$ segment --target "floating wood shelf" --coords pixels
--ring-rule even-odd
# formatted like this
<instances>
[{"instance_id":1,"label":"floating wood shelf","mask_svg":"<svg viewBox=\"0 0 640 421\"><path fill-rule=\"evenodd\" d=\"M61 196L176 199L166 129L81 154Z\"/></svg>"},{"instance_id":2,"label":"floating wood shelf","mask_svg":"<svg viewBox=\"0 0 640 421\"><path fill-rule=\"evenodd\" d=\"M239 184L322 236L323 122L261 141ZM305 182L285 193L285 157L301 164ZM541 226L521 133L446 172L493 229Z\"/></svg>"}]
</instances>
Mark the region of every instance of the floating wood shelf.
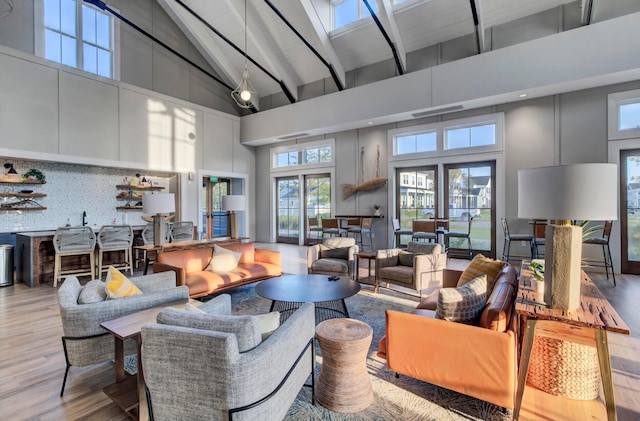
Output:
<instances>
[{"instance_id":1,"label":"floating wood shelf","mask_svg":"<svg viewBox=\"0 0 640 421\"><path fill-rule=\"evenodd\" d=\"M39 185L44 184L44 183L37 181L10 181L0 180L0 183L5 184L24 184L24 185L28 184Z\"/></svg>"},{"instance_id":2,"label":"floating wood shelf","mask_svg":"<svg viewBox=\"0 0 640 421\"><path fill-rule=\"evenodd\" d=\"M4 207L0 206L0 211L28 211L41 210L45 210L48 208L44 207Z\"/></svg>"},{"instance_id":3,"label":"floating wood shelf","mask_svg":"<svg viewBox=\"0 0 640 421\"><path fill-rule=\"evenodd\" d=\"M158 190L163 190L164 188L165 187L157 186L142 186L120 185L116 185L117 190L118 189L125 190L147 190L151 191Z\"/></svg>"},{"instance_id":4,"label":"floating wood shelf","mask_svg":"<svg viewBox=\"0 0 640 421\"><path fill-rule=\"evenodd\" d=\"M0 193L0 197L8 197L25 198L46 197L47 195L43 193L23 193L3 192L5 193Z\"/></svg>"},{"instance_id":5,"label":"floating wood shelf","mask_svg":"<svg viewBox=\"0 0 640 421\"><path fill-rule=\"evenodd\" d=\"M142 196L132 196L126 195L128 196L117 196L115 197L119 200L142 200Z\"/></svg>"},{"instance_id":6,"label":"floating wood shelf","mask_svg":"<svg viewBox=\"0 0 640 421\"><path fill-rule=\"evenodd\" d=\"M118 210L143 210L143 207L141 206L120 206L115 208Z\"/></svg>"}]
</instances>

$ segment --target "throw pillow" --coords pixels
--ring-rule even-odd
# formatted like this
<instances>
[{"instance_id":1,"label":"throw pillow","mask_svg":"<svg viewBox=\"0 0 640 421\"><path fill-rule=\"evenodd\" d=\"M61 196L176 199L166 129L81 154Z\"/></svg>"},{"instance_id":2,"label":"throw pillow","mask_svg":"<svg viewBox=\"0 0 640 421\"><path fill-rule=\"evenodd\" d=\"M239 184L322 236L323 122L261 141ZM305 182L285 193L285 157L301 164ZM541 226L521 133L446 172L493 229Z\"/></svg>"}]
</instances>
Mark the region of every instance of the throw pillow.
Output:
<instances>
[{"instance_id":1,"label":"throw pillow","mask_svg":"<svg viewBox=\"0 0 640 421\"><path fill-rule=\"evenodd\" d=\"M333 258L345 260L348 260L350 247L331 248L321 245L320 250L320 258Z\"/></svg>"},{"instance_id":2,"label":"throw pillow","mask_svg":"<svg viewBox=\"0 0 640 421\"><path fill-rule=\"evenodd\" d=\"M277 310L269 313L257 315L261 333L262 341L268 338L280 325L280 314Z\"/></svg>"},{"instance_id":3,"label":"throw pillow","mask_svg":"<svg viewBox=\"0 0 640 421\"><path fill-rule=\"evenodd\" d=\"M130 280L126 277L117 269L112 266L110 266L107 273L106 283L106 289L107 299L110 299L126 297L134 295L142 294L142 291Z\"/></svg>"},{"instance_id":4,"label":"throw pillow","mask_svg":"<svg viewBox=\"0 0 640 421\"><path fill-rule=\"evenodd\" d=\"M487 278L485 274L457 288L444 288L440 289L438 299L436 314L436 318L467 324L475 324L482 312L486 304L487 298Z\"/></svg>"},{"instance_id":5,"label":"throw pillow","mask_svg":"<svg viewBox=\"0 0 640 421\"><path fill-rule=\"evenodd\" d=\"M90 281L85 285L81 288L78 299L78 304L89 304L104 301L107 297L105 285L103 281L98 279Z\"/></svg>"},{"instance_id":6,"label":"throw pillow","mask_svg":"<svg viewBox=\"0 0 640 421\"><path fill-rule=\"evenodd\" d=\"M416 253L407 252L405 251L401 251L398 255L398 261L400 265L412 267L414 266L414 257Z\"/></svg>"},{"instance_id":7,"label":"throw pillow","mask_svg":"<svg viewBox=\"0 0 640 421\"><path fill-rule=\"evenodd\" d=\"M220 274L225 274L231 271L237 267L240 258L242 254L216 245L214 245L214 251L213 256L209 264L206 269L207 270Z\"/></svg>"},{"instance_id":8,"label":"throw pillow","mask_svg":"<svg viewBox=\"0 0 640 421\"><path fill-rule=\"evenodd\" d=\"M487 258L480 254L479 254L474 257L472 261L459 278L457 285L459 287L483 274L487 276L487 294L491 294L495 282L502 269L509 263L502 261Z\"/></svg>"}]
</instances>

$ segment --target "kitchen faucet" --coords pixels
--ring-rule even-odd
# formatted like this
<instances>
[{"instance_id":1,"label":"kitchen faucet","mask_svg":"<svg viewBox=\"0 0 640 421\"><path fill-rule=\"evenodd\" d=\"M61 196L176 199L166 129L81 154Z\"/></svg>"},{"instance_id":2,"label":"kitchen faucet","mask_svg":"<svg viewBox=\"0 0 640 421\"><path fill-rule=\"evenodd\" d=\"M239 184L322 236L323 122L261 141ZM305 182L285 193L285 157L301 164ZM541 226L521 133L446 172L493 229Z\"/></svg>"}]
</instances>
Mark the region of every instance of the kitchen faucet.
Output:
<instances>
[{"instance_id":1,"label":"kitchen faucet","mask_svg":"<svg viewBox=\"0 0 640 421\"><path fill-rule=\"evenodd\" d=\"M82 218L82 226L86 226L87 225L87 221L86 219L87 215L86 211L83 211Z\"/></svg>"}]
</instances>

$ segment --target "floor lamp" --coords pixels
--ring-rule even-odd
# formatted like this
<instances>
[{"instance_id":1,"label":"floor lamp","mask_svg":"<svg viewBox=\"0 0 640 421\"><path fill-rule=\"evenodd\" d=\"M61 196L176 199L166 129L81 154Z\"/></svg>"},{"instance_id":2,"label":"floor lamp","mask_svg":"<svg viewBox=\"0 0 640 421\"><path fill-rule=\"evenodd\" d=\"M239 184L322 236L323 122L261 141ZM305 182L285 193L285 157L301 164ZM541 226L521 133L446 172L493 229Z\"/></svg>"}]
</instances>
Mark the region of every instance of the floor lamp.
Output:
<instances>
[{"instance_id":1,"label":"floor lamp","mask_svg":"<svg viewBox=\"0 0 640 421\"><path fill-rule=\"evenodd\" d=\"M173 193L166 193L162 194L144 194L142 197L143 213L152 216L154 229L154 246L161 246L165 243L166 237L166 221L165 214L175 213L175 197Z\"/></svg>"},{"instance_id":2,"label":"floor lamp","mask_svg":"<svg viewBox=\"0 0 640 421\"><path fill-rule=\"evenodd\" d=\"M617 220L617 168L616 164L596 163L589 163L524 169L518 171L518 217L530 219L548 219L553 220L547 226L545 234L545 266L544 270L545 302L548 306L569 311L577 309L580 303L582 241L582 226L571 225L571 220Z\"/></svg>"},{"instance_id":3,"label":"floor lamp","mask_svg":"<svg viewBox=\"0 0 640 421\"><path fill-rule=\"evenodd\" d=\"M239 211L245 211L245 204L246 200L244 195L226 195L222 197L222 210L230 212L230 230L231 238L235 239L239 238L238 220L237 213Z\"/></svg>"}]
</instances>

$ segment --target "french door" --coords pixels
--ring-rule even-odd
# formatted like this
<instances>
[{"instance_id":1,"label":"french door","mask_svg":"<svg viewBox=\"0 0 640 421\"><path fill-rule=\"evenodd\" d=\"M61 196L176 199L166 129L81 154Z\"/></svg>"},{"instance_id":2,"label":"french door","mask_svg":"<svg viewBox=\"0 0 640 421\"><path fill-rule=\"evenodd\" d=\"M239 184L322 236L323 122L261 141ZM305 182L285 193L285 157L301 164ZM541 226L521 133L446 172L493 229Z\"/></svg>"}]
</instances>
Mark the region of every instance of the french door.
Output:
<instances>
[{"instance_id":1,"label":"french door","mask_svg":"<svg viewBox=\"0 0 640 421\"><path fill-rule=\"evenodd\" d=\"M230 180L216 177L204 177L201 191L204 207L201 212L202 216L201 233L201 238L208 239L216 237L225 237L230 236L227 212L222 210L222 196L230 194Z\"/></svg>"},{"instance_id":2,"label":"french door","mask_svg":"<svg viewBox=\"0 0 640 421\"><path fill-rule=\"evenodd\" d=\"M300 189L298 176L292 176L290 177L280 177L276 179L277 192L276 215L276 242L282 243L299 244L300 226L299 222L300 220Z\"/></svg>"},{"instance_id":3,"label":"french door","mask_svg":"<svg viewBox=\"0 0 640 421\"><path fill-rule=\"evenodd\" d=\"M472 218L470 236L473 253L481 253L488 257L495 258L496 229L495 218L495 191L493 187L495 185L496 169L495 161L454 164L448 164L444 166L444 217L449 220L449 231L462 232L469 232L469 219ZM448 246L453 255L459 250L463 255L467 253L467 240L460 238L451 238Z\"/></svg>"},{"instance_id":4,"label":"french door","mask_svg":"<svg viewBox=\"0 0 640 421\"><path fill-rule=\"evenodd\" d=\"M318 241L315 237L309 238L309 218L317 218L318 224L320 224L322 219L330 217L331 213L331 179L329 174L321 174L319 175L305 175L304 178L305 213L306 217L304 222L305 226L305 244L312 244Z\"/></svg>"},{"instance_id":5,"label":"french door","mask_svg":"<svg viewBox=\"0 0 640 421\"><path fill-rule=\"evenodd\" d=\"M640 149L634 150L624 150L620 152L620 198L621 248L621 273L640 274Z\"/></svg>"},{"instance_id":6,"label":"french door","mask_svg":"<svg viewBox=\"0 0 640 421\"><path fill-rule=\"evenodd\" d=\"M396 214L399 220L401 229L412 229L412 221L415 219L426 219L439 217L437 210L438 197L437 186L437 166L426 166L424 167L402 168L396 169L396 189L397 195L396 205L397 207ZM411 240L410 236L401 236L400 241L400 246Z\"/></svg>"}]
</instances>

